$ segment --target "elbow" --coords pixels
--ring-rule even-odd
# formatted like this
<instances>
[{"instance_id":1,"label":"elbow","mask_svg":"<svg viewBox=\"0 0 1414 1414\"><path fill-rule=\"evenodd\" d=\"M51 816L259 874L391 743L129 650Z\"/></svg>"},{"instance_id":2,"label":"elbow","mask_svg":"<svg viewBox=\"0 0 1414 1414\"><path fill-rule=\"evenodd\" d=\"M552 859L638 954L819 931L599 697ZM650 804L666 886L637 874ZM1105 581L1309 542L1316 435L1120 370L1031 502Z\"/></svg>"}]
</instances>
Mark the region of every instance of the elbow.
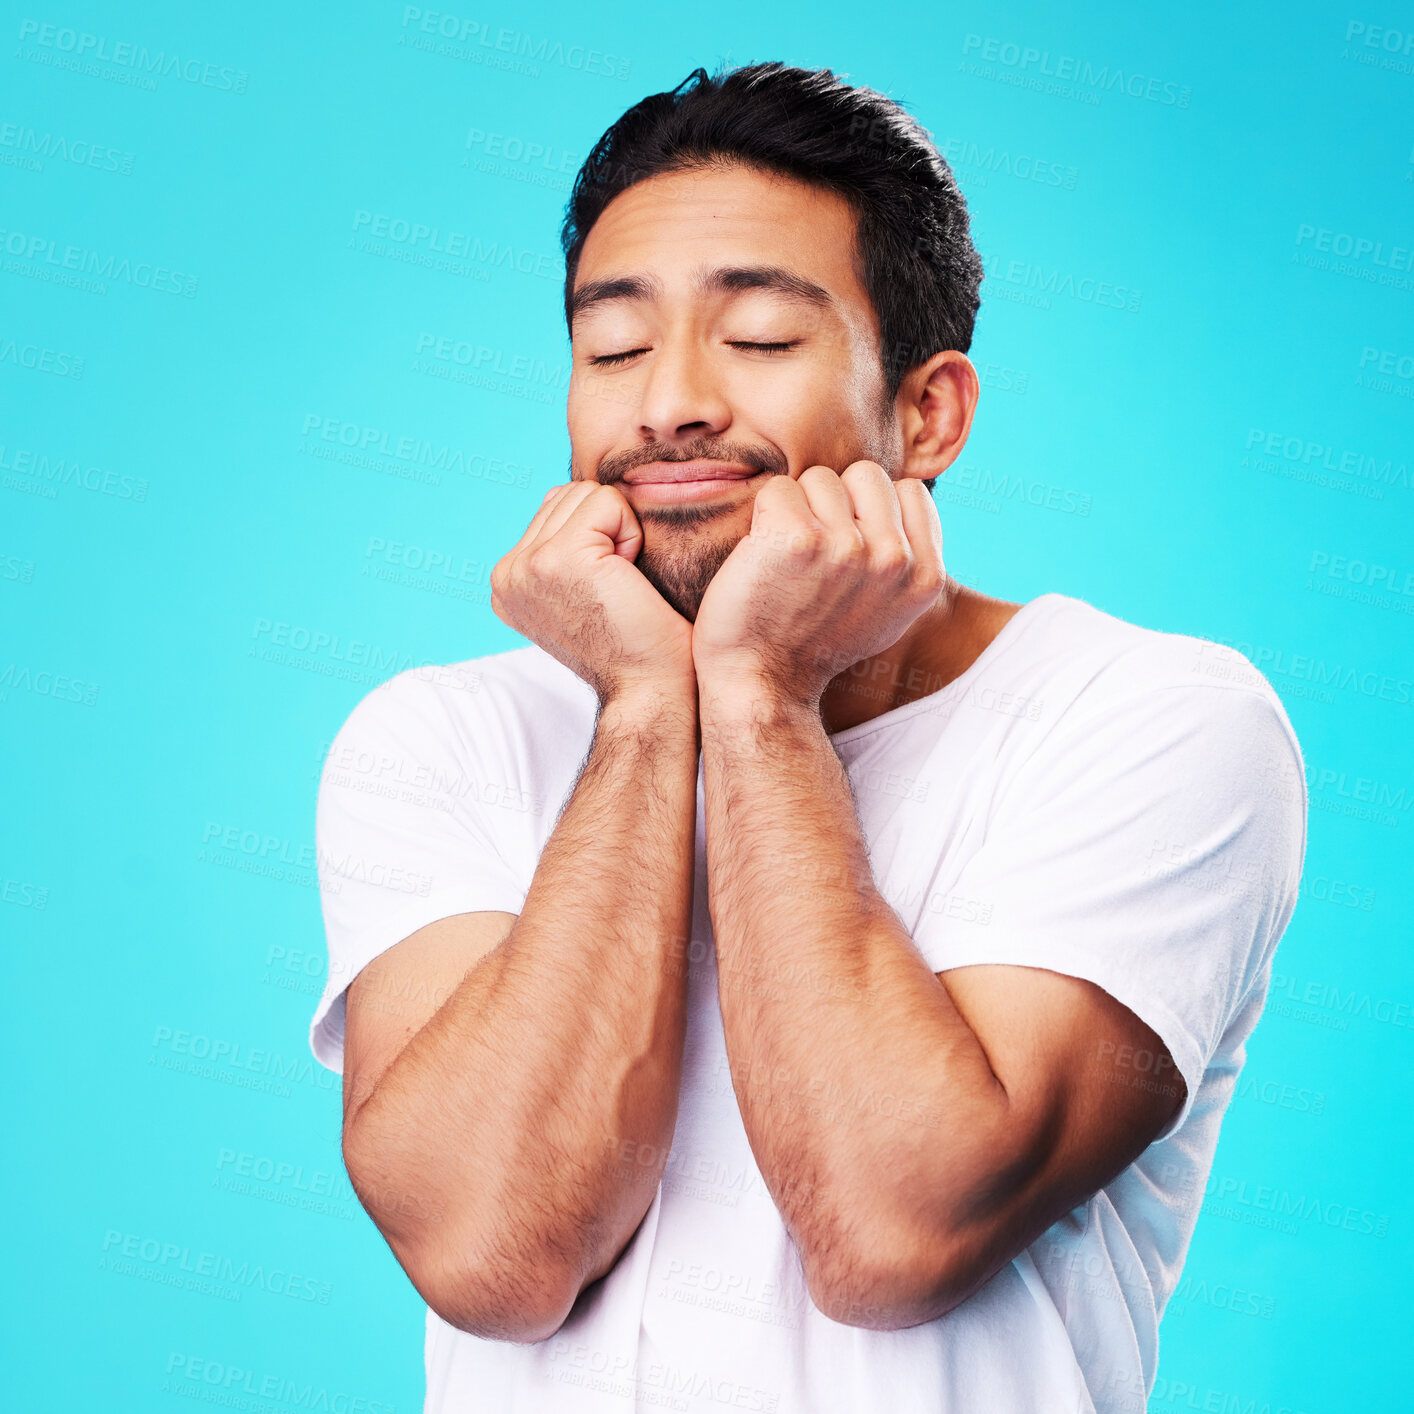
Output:
<instances>
[{"instance_id":1,"label":"elbow","mask_svg":"<svg viewBox=\"0 0 1414 1414\"><path fill-rule=\"evenodd\" d=\"M579 1295L580 1282L551 1263L507 1250L507 1245L483 1234L451 1228L438 1234L422 1233L416 1242L388 1240L402 1268L431 1310L451 1327L480 1339L532 1345L556 1334L567 1319Z\"/></svg>"},{"instance_id":2,"label":"elbow","mask_svg":"<svg viewBox=\"0 0 1414 1414\"><path fill-rule=\"evenodd\" d=\"M858 1328L885 1331L905 1329L937 1319L960 1305L981 1283L954 1244L941 1234L905 1230L882 1237L878 1234L863 1234L865 1240L834 1246L828 1259L802 1256L808 1293L814 1305L831 1320Z\"/></svg>"},{"instance_id":3,"label":"elbow","mask_svg":"<svg viewBox=\"0 0 1414 1414\"><path fill-rule=\"evenodd\" d=\"M547 1281L545 1272L528 1270L512 1274L477 1271L416 1275L410 1269L408 1274L431 1310L448 1325L477 1338L520 1344L535 1344L556 1335L570 1314L579 1293L567 1283Z\"/></svg>"},{"instance_id":4,"label":"elbow","mask_svg":"<svg viewBox=\"0 0 1414 1414\"><path fill-rule=\"evenodd\" d=\"M462 1332L482 1339L520 1344L535 1344L556 1334L567 1319L579 1295L581 1283L567 1270L545 1257L536 1259L489 1234L450 1224L441 1233L423 1232L415 1242L388 1240L400 1265L429 1308L445 1323Z\"/></svg>"},{"instance_id":5,"label":"elbow","mask_svg":"<svg viewBox=\"0 0 1414 1414\"><path fill-rule=\"evenodd\" d=\"M346 1129L344 1148L345 1165L357 1196L415 1289L433 1312L454 1329L485 1339L532 1345L558 1332L577 1300L581 1283L553 1262L539 1261L512 1250L507 1242L473 1227L464 1213L449 1210L434 1197L390 1176L384 1154L372 1160Z\"/></svg>"}]
</instances>

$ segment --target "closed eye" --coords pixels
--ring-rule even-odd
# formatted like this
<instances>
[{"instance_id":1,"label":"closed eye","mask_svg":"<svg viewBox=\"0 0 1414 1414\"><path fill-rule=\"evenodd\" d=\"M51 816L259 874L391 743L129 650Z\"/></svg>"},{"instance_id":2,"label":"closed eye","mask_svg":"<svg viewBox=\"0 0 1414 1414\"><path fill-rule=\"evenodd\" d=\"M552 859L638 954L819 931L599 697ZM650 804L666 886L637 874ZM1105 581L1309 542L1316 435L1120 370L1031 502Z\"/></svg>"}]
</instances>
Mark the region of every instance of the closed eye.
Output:
<instances>
[{"instance_id":1,"label":"closed eye","mask_svg":"<svg viewBox=\"0 0 1414 1414\"><path fill-rule=\"evenodd\" d=\"M787 352L797 347L800 341L757 342L753 341L729 341L730 347L773 355ZM617 366L649 350L645 348L639 348L617 353L591 357L588 361L593 367L612 367Z\"/></svg>"},{"instance_id":2,"label":"closed eye","mask_svg":"<svg viewBox=\"0 0 1414 1414\"><path fill-rule=\"evenodd\" d=\"M610 367L622 363L648 350L640 348L620 353L591 357L588 362L593 366Z\"/></svg>"}]
</instances>

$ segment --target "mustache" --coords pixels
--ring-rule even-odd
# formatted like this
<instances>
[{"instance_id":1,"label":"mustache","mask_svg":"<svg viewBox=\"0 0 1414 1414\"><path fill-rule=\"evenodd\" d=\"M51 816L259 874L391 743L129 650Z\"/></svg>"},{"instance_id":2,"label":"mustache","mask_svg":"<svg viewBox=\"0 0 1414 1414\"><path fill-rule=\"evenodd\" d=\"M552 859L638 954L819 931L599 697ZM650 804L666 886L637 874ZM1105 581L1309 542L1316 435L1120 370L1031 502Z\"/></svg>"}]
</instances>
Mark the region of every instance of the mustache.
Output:
<instances>
[{"instance_id":1,"label":"mustache","mask_svg":"<svg viewBox=\"0 0 1414 1414\"><path fill-rule=\"evenodd\" d=\"M750 466L761 472L779 475L789 472L785 456L777 448L767 445L751 445L709 436L699 436L685 443L650 442L628 450L606 456L597 467L597 479L602 484L613 484L621 480L628 471L653 462L681 462L701 460L716 460Z\"/></svg>"}]
</instances>

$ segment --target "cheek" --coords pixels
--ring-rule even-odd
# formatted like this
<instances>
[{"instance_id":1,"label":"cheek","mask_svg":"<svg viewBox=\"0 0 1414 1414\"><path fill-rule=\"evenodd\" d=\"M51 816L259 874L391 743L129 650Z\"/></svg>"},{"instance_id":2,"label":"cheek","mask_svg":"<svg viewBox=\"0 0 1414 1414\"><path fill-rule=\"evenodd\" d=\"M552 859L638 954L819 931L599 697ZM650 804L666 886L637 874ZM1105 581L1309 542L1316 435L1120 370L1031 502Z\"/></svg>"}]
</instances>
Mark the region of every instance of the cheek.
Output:
<instances>
[{"instance_id":1,"label":"cheek","mask_svg":"<svg viewBox=\"0 0 1414 1414\"><path fill-rule=\"evenodd\" d=\"M840 471L877 442L877 411L872 400L878 396L877 381L835 360L800 360L787 367L769 370L771 376L746 379L733 389L732 400L737 424L769 439L784 452L794 475L816 463Z\"/></svg>"},{"instance_id":2,"label":"cheek","mask_svg":"<svg viewBox=\"0 0 1414 1414\"><path fill-rule=\"evenodd\" d=\"M838 376L827 366L811 357L758 363L747 367L736 367L728 371L725 388L735 420L758 429L768 435L809 426L835 401L834 392L838 385Z\"/></svg>"},{"instance_id":3,"label":"cheek","mask_svg":"<svg viewBox=\"0 0 1414 1414\"><path fill-rule=\"evenodd\" d=\"M591 377L572 383L566 402L566 423L573 449L577 457L589 457L609 448L615 441L629 411L627 388L615 387L608 379Z\"/></svg>"}]
</instances>

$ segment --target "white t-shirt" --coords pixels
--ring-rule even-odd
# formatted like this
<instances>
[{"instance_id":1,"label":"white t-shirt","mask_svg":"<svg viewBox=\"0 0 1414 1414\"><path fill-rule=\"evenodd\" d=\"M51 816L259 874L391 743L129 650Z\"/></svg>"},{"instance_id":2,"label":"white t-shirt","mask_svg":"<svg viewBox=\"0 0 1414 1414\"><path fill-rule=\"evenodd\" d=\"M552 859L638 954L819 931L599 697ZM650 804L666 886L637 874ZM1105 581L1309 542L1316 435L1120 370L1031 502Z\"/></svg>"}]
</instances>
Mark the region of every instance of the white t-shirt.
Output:
<instances>
[{"instance_id":1,"label":"white t-shirt","mask_svg":"<svg viewBox=\"0 0 1414 1414\"><path fill-rule=\"evenodd\" d=\"M1304 762L1287 716L1266 679L1239 653L1202 639L1141 629L1067 595L1045 594L1023 606L965 673L942 690L830 736L850 778L877 884L934 972L979 962L1038 966L1093 981L1131 1009L1161 1037L1188 1086L1185 1104L1163 1133L1120 1177L1062 1218L956 1310L923 1326L883 1333L832 1322L809 1302L798 1257L754 1161L732 1089L718 1002L707 889L700 761L689 1014L679 1117L664 1177L644 1221L610 1273L584 1293L558 1334L532 1345L487 1341L460 1332L427 1311L427 1412L796 1411L800 1414L1132 1414L1143 1409L1156 1372L1158 1320L1176 1284L1203 1198L1220 1126L1267 992L1272 955L1295 907L1306 842ZM520 911L539 857L591 743L596 703L589 687L541 649L531 645L444 668L408 670L368 694L341 729L326 762L318 806L317 845L329 950L328 982L311 1024L310 1045L322 1064L341 1069L346 985L371 959L427 923L461 911ZM1139 1084L1158 1063L1139 1055L1123 1068Z\"/></svg>"}]
</instances>

